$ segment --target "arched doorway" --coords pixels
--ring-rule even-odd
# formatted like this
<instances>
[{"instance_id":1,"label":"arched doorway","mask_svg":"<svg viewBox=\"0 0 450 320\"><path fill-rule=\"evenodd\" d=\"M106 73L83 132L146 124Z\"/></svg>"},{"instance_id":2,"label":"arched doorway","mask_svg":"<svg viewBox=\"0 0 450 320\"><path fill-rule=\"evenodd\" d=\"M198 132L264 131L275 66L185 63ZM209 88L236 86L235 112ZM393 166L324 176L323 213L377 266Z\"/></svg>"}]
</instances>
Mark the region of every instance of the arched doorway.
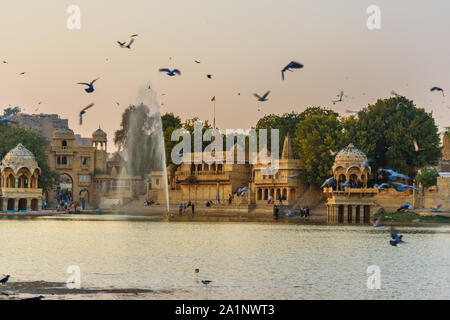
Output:
<instances>
[{"instance_id":1,"label":"arched doorway","mask_svg":"<svg viewBox=\"0 0 450 320\"><path fill-rule=\"evenodd\" d=\"M74 199L73 198L73 180L71 176L65 173L64 173L60 175L59 180L57 184L57 193L56 198L58 202L58 203L65 202L69 202Z\"/></svg>"},{"instance_id":2,"label":"arched doorway","mask_svg":"<svg viewBox=\"0 0 450 320\"><path fill-rule=\"evenodd\" d=\"M27 199L22 199L24 198L20 199L18 205L18 209L19 211L23 211L27 209Z\"/></svg>"},{"instance_id":3,"label":"arched doorway","mask_svg":"<svg viewBox=\"0 0 450 320\"><path fill-rule=\"evenodd\" d=\"M39 209L38 206L38 199L32 199L31 202L31 210L36 211Z\"/></svg>"},{"instance_id":4,"label":"arched doorway","mask_svg":"<svg viewBox=\"0 0 450 320\"><path fill-rule=\"evenodd\" d=\"M8 199L7 206L7 210L9 211L13 211L15 208L14 209L15 201L14 199Z\"/></svg>"},{"instance_id":5,"label":"arched doorway","mask_svg":"<svg viewBox=\"0 0 450 320\"><path fill-rule=\"evenodd\" d=\"M83 210L86 209L86 204L88 204L90 202L89 197L89 191L86 189L81 189L79 193L79 199L81 203L81 207Z\"/></svg>"},{"instance_id":6,"label":"arched doorway","mask_svg":"<svg viewBox=\"0 0 450 320\"><path fill-rule=\"evenodd\" d=\"M339 205L338 210L338 223L343 223L344 221L344 205Z\"/></svg>"},{"instance_id":7,"label":"arched doorway","mask_svg":"<svg viewBox=\"0 0 450 320\"><path fill-rule=\"evenodd\" d=\"M365 223L370 222L370 207L369 205L365 205L364 208L364 221Z\"/></svg>"}]
</instances>

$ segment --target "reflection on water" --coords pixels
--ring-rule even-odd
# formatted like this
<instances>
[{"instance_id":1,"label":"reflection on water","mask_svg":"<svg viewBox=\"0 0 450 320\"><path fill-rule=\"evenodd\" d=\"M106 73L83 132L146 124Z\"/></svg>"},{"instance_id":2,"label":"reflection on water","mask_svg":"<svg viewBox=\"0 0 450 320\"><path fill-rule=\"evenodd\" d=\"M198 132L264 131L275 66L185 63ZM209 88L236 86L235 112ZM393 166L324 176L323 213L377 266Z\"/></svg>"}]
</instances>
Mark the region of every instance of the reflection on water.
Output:
<instances>
[{"instance_id":1,"label":"reflection on water","mask_svg":"<svg viewBox=\"0 0 450 320\"><path fill-rule=\"evenodd\" d=\"M141 295L137 298L162 299L390 299L450 299L450 227L398 227L406 243L397 247L389 246L389 228L375 228L367 226L290 225L286 224L168 222L142 218L99 216L94 219L82 216L69 219L50 217L22 220L0 219L0 239L2 246L0 254L0 274L11 274L11 281L30 281L39 280L65 282L69 275L66 271L68 266L77 265L81 268L81 287L98 288L130 288L153 289L154 293ZM378 265L381 270L381 290L368 290L366 269L370 265ZM213 280L208 290L196 281L194 268L200 268L199 279ZM99 298L94 294L83 298ZM125 295L112 298L130 298Z\"/></svg>"}]
</instances>

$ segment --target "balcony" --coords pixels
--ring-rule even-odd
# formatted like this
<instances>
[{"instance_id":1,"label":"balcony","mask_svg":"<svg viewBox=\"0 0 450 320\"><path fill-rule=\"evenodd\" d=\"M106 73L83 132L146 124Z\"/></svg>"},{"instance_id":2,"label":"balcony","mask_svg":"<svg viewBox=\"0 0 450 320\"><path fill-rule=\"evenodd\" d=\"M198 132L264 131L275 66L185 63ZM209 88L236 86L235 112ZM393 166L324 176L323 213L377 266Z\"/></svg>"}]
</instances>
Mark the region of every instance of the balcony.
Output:
<instances>
[{"instance_id":1,"label":"balcony","mask_svg":"<svg viewBox=\"0 0 450 320\"><path fill-rule=\"evenodd\" d=\"M6 197L21 197L28 198L32 197L33 198L37 198L42 196L42 189L40 188L13 188L1 187L0 190L1 196L5 198Z\"/></svg>"}]
</instances>

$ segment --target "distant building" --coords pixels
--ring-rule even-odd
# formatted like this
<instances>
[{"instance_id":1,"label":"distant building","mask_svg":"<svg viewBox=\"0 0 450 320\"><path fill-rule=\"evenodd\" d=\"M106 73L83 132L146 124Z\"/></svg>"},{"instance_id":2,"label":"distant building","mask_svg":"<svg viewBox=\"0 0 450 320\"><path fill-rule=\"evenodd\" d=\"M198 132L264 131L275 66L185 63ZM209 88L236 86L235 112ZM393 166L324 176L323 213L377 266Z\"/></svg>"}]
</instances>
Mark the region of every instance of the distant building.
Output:
<instances>
[{"instance_id":1,"label":"distant building","mask_svg":"<svg viewBox=\"0 0 450 320\"><path fill-rule=\"evenodd\" d=\"M56 114L31 114L20 113L9 117L15 121L21 126L25 128L31 129L36 131L42 135L50 142L52 141L54 131L58 129L69 129L68 124L68 119L62 119Z\"/></svg>"},{"instance_id":2,"label":"distant building","mask_svg":"<svg viewBox=\"0 0 450 320\"><path fill-rule=\"evenodd\" d=\"M130 176L126 173L125 164L117 153L110 157L107 152L107 134L99 128L93 133L91 138L82 138L71 130L67 128L59 128L54 131L51 146L47 151L49 167L60 174L60 178L54 189L47 194L48 203L54 203L58 200L80 201L82 208L99 206L103 203L120 204L125 200L136 198L138 185L143 182L141 177Z\"/></svg>"},{"instance_id":3,"label":"distant building","mask_svg":"<svg viewBox=\"0 0 450 320\"><path fill-rule=\"evenodd\" d=\"M15 148L9 151L2 160L0 165L1 179L0 211L16 211L37 210L41 209L42 199L42 189L38 188L38 179L41 173L41 170L38 165L32 152L25 148L22 144L18 144Z\"/></svg>"}]
</instances>

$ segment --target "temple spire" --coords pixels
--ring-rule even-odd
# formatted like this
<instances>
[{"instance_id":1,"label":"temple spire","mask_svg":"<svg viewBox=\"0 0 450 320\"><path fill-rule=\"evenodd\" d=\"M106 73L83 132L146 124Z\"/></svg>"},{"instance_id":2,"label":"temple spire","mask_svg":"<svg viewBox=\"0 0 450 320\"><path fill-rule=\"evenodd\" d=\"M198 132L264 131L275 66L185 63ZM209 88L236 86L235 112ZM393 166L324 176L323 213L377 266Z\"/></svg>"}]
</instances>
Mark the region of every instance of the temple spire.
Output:
<instances>
[{"instance_id":1,"label":"temple spire","mask_svg":"<svg viewBox=\"0 0 450 320\"><path fill-rule=\"evenodd\" d=\"M283 147L281 159L294 159L294 156L292 148L291 140L288 132L286 136L286 138L285 136Z\"/></svg>"}]
</instances>

